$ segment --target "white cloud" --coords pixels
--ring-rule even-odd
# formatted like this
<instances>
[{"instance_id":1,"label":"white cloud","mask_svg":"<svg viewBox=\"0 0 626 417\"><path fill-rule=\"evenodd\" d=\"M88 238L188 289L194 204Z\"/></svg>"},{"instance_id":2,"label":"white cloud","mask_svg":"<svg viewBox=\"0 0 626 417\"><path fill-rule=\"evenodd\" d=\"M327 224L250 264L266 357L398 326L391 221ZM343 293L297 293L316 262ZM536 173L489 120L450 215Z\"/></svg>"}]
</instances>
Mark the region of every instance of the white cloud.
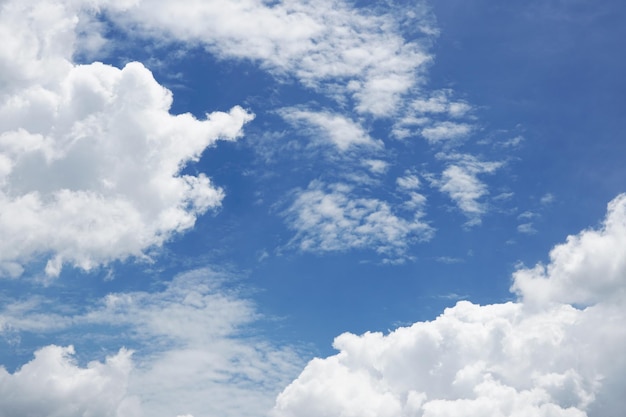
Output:
<instances>
[{"instance_id":1,"label":"white cloud","mask_svg":"<svg viewBox=\"0 0 626 417\"><path fill-rule=\"evenodd\" d=\"M372 173L377 174L382 174L386 172L390 164L385 161L376 159L368 159L363 161L363 163Z\"/></svg>"},{"instance_id":2,"label":"white cloud","mask_svg":"<svg viewBox=\"0 0 626 417\"><path fill-rule=\"evenodd\" d=\"M499 143L500 146L506 148L513 148L519 146L524 140L525 139L521 136L516 136L516 137L503 141Z\"/></svg>"},{"instance_id":3,"label":"white cloud","mask_svg":"<svg viewBox=\"0 0 626 417\"><path fill-rule=\"evenodd\" d=\"M427 48L428 40L436 35L428 7L422 3L412 5L410 14L394 9L355 7L348 2L325 0L316 2L286 1L268 3L258 0L225 3L217 1L195 2L184 7L167 0L138 0L131 6L108 13L107 17L125 27L133 27L136 32L170 41L174 40L203 45L218 58L251 60L280 80L296 79L304 86L334 100L341 108L342 114L351 110L371 121L367 116L379 117L402 116L392 124L391 134L399 138L420 134L432 145L455 146L472 134L476 127L472 121L472 106L463 100L453 99L453 90L423 91L422 74L432 58ZM382 142L372 138L357 119L344 116L335 110L315 111L295 105L279 112L286 120L307 133L334 144L341 152L358 149L380 150ZM471 221L476 222L484 208L476 200L487 192L485 187L467 167L462 167L477 194L453 192L455 180L460 179L453 167L445 173L455 200L465 210L473 212ZM410 26L414 29L411 41L403 36ZM368 183L361 176L358 183ZM418 98L411 100L408 93Z\"/></svg>"},{"instance_id":4,"label":"white cloud","mask_svg":"<svg viewBox=\"0 0 626 417\"><path fill-rule=\"evenodd\" d=\"M285 108L280 111L281 116L287 121L295 126L303 129L308 132L317 141L327 141L336 146L338 150L344 152L350 149L361 147L373 149L380 149L383 145L381 141L375 140L357 123L340 114L336 114L326 111L318 112L296 108Z\"/></svg>"},{"instance_id":5,"label":"white cloud","mask_svg":"<svg viewBox=\"0 0 626 417\"><path fill-rule=\"evenodd\" d=\"M465 214L469 216L472 222L479 222L480 217L485 211L484 205L478 200L487 193L487 186L479 180L474 172L469 171L464 166L451 165L443 171L440 183L440 190L448 194L452 200L454 200L458 206Z\"/></svg>"},{"instance_id":6,"label":"white cloud","mask_svg":"<svg viewBox=\"0 0 626 417\"><path fill-rule=\"evenodd\" d=\"M544 205L548 205L554 202L555 200L555 196L551 193L546 193L545 195L541 197L540 202L540 203Z\"/></svg>"},{"instance_id":7,"label":"white cloud","mask_svg":"<svg viewBox=\"0 0 626 417\"><path fill-rule=\"evenodd\" d=\"M263 337L248 335L246 328L261 318L253 303L245 298L235 289L227 290L230 275L200 268L177 276L160 290L114 293L107 295L97 305L83 306L86 311L71 314L64 307L47 300L37 299L5 305L0 313L0 335L9 332L13 334L35 333L39 335L69 333L96 335L103 346L116 346L120 343L132 343L135 347L134 364L130 362L130 354L123 350L103 365L93 361L84 371L69 359L70 350L49 346L33 361L23 367L23 373L0 375L0 404L3 410L35 410L48 404L51 409L64 402L76 405L76 413L17 412L11 415L83 416L89 409L96 416L139 416L168 417L189 413L197 417L216 415L232 417L255 417L270 409L276 395L296 373L302 362L297 353L289 347L276 347ZM38 401L32 400L46 383L53 385L54 380L60 385ZM138 414L118 412L120 405L133 408ZM24 392L21 396L1 395L12 392ZM81 393L84 389L85 398L70 398ZM40 379L33 382L37 373Z\"/></svg>"},{"instance_id":8,"label":"white cloud","mask_svg":"<svg viewBox=\"0 0 626 417\"><path fill-rule=\"evenodd\" d=\"M410 190L415 190L420 188L421 184L419 177L408 172L405 176L396 178L396 181L398 188L405 191Z\"/></svg>"},{"instance_id":9,"label":"white cloud","mask_svg":"<svg viewBox=\"0 0 626 417\"><path fill-rule=\"evenodd\" d=\"M296 380L279 395L272 413L273 417L377 416L437 417L464 416L488 417L528 415L544 417L598 417L620 414L626 406L622 393L626 374L626 328L622 325L626 319L625 298L626 280L626 194L611 202L603 227L598 230L586 230L555 247L551 253L550 265L518 270L514 275L513 289L521 296L518 302L480 306L462 300L434 320L400 328L388 334L366 333L360 336L346 333L336 338L334 344L339 353L330 357L311 361ZM581 303L588 306L584 309L576 308L568 303Z\"/></svg>"},{"instance_id":10,"label":"white cloud","mask_svg":"<svg viewBox=\"0 0 626 417\"><path fill-rule=\"evenodd\" d=\"M532 268L519 270L514 274L515 282L513 288L527 303L540 303L551 302L589 305L614 297L622 297L626 286L626 195L622 194L609 203L607 216L602 227L598 230L586 230L576 235L568 236L566 243L556 246L550 253L550 263L546 265L539 264Z\"/></svg>"},{"instance_id":11,"label":"white cloud","mask_svg":"<svg viewBox=\"0 0 626 417\"><path fill-rule=\"evenodd\" d=\"M436 257L436 261L441 263L448 264L453 264L462 263L466 261L462 258L453 257L447 256Z\"/></svg>"},{"instance_id":12,"label":"white cloud","mask_svg":"<svg viewBox=\"0 0 626 417\"><path fill-rule=\"evenodd\" d=\"M240 136L242 125L253 117L238 106L227 113L218 112L207 115L206 120L198 120L189 114L173 115L168 112L172 103L171 93L156 82L149 70L139 63L130 63L121 69L102 64L76 65L71 62L78 12L69 6L41 0L35 3L5 2L0 19L0 28L5 31L0 49L0 65L3 76L0 86L0 210L0 235L5 236L0 242L0 272L15 276L21 273L23 264L38 256L50 256L45 273L55 276L66 262L89 271L95 266L131 256L142 257L148 248L160 245L173 234L192 228L197 216L220 205L223 194L205 175L181 175L180 171L187 163L198 159L204 149L221 139L232 140Z\"/></svg>"},{"instance_id":13,"label":"white cloud","mask_svg":"<svg viewBox=\"0 0 626 417\"><path fill-rule=\"evenodd\" d=\"M464 139L469 136L473 129L473 126L469 124L444 121L425 128L421 130L421 135L428 140L431 144L439 143L443 141L456 141Z\"/></svg>"},{"instance_id":14,"label":"white cloud","mask_svg":"<svg viewBox=\"0 0 626 417\"><path fill-rule=\"evenodd\" d=\"M424 195L413 191L408 193L410 199L403 203L403 207L407 208L409 210L416 210L421 212L425 207L427 199Z\"/></svg>"},{"instance_id":15,"label":"white cloud","mask_svg":"<svg viewBox=\"0 0 626 417\"><path fill-rule=\"evenodd\" d=\"M517 226L518 233L519 232L525 234L535 234L538 232L537 231L534 227L532 222L527 222L529 223L524 223Z\"/></svg>"},{"instance_id":16,"label":"white cloud","mask_svg":"<svg viewBox=\"0 0 626 417\"><path fill-rule=\"evenodd\" d=\"M21 416L78 417L88 416L99 417L139 417L138 399L127 394L129 375L132 369L131 352L122 349L114 356L107 357L105 362L91 362L84 368L77 365L73 359L74 351L73 346L61 347L52 345L39 349L35 354L35 358L12 374L8 373L4 368L0 368L0 415L5 416Z\"/></svg>"},{"instance_id":17,"label":"white cloud","mask_svg":"<svg viewBox=\"0 0 626 417\"><path fill-rule=\"evenodd\" d=\"M516 217L519 219L532 219L539 216L540 215L536 213L531 211L525 211L523 212Z\"/></svg>"},{"instance_id":18,"label":"white cloud","mask_svg":"<svg viewBox=\"0 0 626 417\"><path fill-rule=\"evenodd\" d=\"M188 412L196 417L216 415L234 417L257 416L270 408L275 395L295 373L302 360L289 347L277 348L261 337L246 337L245 327L260 318L253 304L234 291L230 292L221 287L220 280L225 279L211 270L197 270L178 277L161 293L138 293L122 294L106 300L105 308L90 315L88 319L96 324L100 318L113 325L126 322L146 339L146 347L163 338L170 347L152 353L138 364L138 370L132 376L130 391L142 399L146 415L164 417Z\"/></svg>"},{"instance_id":19,"label":"white cloud","mask_svg":"<svg viewBox=\"0 0 626 417\"><path fill-rule=\"evenodd\" d=\"M470 105L463 101L451 101L452 90L440 90L434 92L427 98L422 97L414 100L410 103L410 108L417 114L446 114L451 117L456 118L465 116L473 109Z\"/></svg>"},{"instance_id":20,"label":"white cloud","mask_svg":"<svg viewBox=\"0 0 626 417\"><path fill-rule=\"evenodd\" d=\"M371 248L382 254L397 256L403 255L409 243L421 240L429 240L434 232L429 225L421 220L423 213L417 210L410 218L398 217L386 202L373 198L356 197L352 195L352 188L344 184L325 185L316 181L311 183L307 189L299 192L293 204L285 213L291 228L297 232L293 240L302 250L318 252Z\"/></svg>"},{"instance_id":21,"label":"white cloud","mask_svg":"<svg viewBox=\"0 0 626 417\"><path fill-rule=\"evenodd\" d=\"M462 300L432 322L420 322L385 335L378 333L367 333L362 335L344 334L335 339L334 347L341 352L329 358L312 360L302 373L277 399L273 415L282 417L299 416L386 416L445 417L458 415L488 417L507 415L558 416L583 416L601 387L600 375L594 367L601 364L601 371L612 372L607 359L581 358L578 348L593 349L598 342L594 341L577 347L591 323L579 311L565 306L537 315L526 314L521 305L512 303L487 306L479 306ZM624 331L613 335L610 341L624 345ZM616 322L597 329L602 332L615 330Z\"/></svg>"},{"instance_id":22,"label":"white cloud","mask_svg":"<svg viewBox=\"0 0 626 417\"><path fill-rule=\"evenodd\" d=\"M510 192L503 192L493 197L494 200L499 201L503 201L510 200L514 195L514 193Z\"/></svg>"},{"instance_id":23,"label":"white cloud","mask_svg":"<svg viewBox=\"0 0 626 417\"><path fill-rule=\"evenodd\" d=\"M134 27L154 36L202 44L219 57L252 60L275 75L299 80L303 85L342 101L350 99L355 101L355 109L360 112L380 116L392 114L400 103L402 96L418 83L418 72L431 58L418 42L406 42L399 33L398 23L393 15L374 15L342 1L323 0L314 2L290 1L276 2L270 5L261 0L250 0L225 3L217 0L189 3L182 7L179 3L166 0L136 0L133 5L111 16L123 26ZM431 36L425 5L417 3L413 28L421 27L426 36Z\"/></svg>"},{"instance_id":24,"label":"white cloud","mask_svg":"<svg viewBox=\"0 0 626 417\"><path fill-rule=\"evenodd\" d=\"M446 193L456 203L458 207L469 219L467 225L471 226L473 225L480 224L482 215L486 212L486 205L479 200L489 193L487 187L477 176L481 174L492 173L503 165L499 162L488 162L480 161L469 155L449 155L444 157L455 161L444 170L439 179L431 177L429 178L432 184L438 187L440 191Z\"/></svg>"},{"instance_id":25,"label":"white cloud","mask_svg":"<svg viewBox=\"0 0 626 417\"><path fill-rule=\"evenodd\" d=\"M449 145L464 139L471 134L474 128L471 124L456 121L462 118L472 119L470 114L472 107L464 101L454 101L450 98L453 94L453 90L440 90L432 92L429 96L418 98L408 103L404 115L396 120L392 129L392 134L399 140L419 133L432 144L440 143L445 140ZM442 118L450 118L455 120L440 120Z\"/></svg>"}]
</instances>

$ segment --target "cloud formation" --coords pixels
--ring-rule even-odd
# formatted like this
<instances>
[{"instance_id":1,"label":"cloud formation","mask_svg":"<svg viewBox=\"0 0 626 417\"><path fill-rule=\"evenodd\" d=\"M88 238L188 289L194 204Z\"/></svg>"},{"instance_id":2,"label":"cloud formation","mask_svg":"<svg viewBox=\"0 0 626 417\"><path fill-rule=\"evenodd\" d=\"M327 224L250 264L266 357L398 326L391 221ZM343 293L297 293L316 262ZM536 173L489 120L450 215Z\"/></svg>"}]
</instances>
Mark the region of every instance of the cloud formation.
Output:
<instances>
[{"instance_id":1,"label":"cloud formation","mask_svg":"<svg viewBox=\"0 0 626 417\"><path fill-rule=\"evenodd\" d=\"M330 112L326 111L317 112L309 110L296 108L281 109L281 114L284 119L296 127L310 133L310 137L318 137L317 142L329 142L335 146L339 151L344 152L356 148L365 148L371 150L381 149L383 146L382 142L374 139L357 123L339 114L334 114Z\"/></svg>"},{"instance_id":2,"label":"cloud formation","mask_svg":"<svg viewBox=\"0 0 626 417\"><path fill-rule=\"evenodd\" d=\"M113 356L107 357L104 363L94 361L83 367L78 366L73 358L75 352L73 346L63 347L51 345L37 351L33 360L23 366L13 374L9 374L4 368L0 368L0 415L5 416L27 416L34 415L56 417L79 417L83 416L104 417L139 417L138 399L127 395L129 373L132 369L131 352L123 349Z\"/></svg>"},{"instance_id":3,"label":"cloud formation","mask_svg":"<svg viewBox=\"0 0 626 417\"><path fill-rule=\"evenodd\" d=\"M543 305L549 303L564 303L588 306L614 299L622 299L626 289L626 195L622 194L609 203L607 214L601 228L585 230L576 235L568 236L566 243L555 246L550 253L550 261L548 265L538 264L533 268L519 269L514 275L514 284L512 288L526 303Z\"/></svg>"},{"instance_id":4,"label":"cloud formation","mask_svg":"<svg viewBox=\"0 0 626 417\"><path fill-rule=\"evenodd\" d=\"M481 223L481 216L487 211L487 207L481 199L489 193L487 185L479 179L479 175L493 173L504 164L500 162L491 162L481 161L471 155L463 154L449 154L451 155L440 154L440 158L450 161L439 178L429 175L429 179L432 185L436 187L442 192L446 194L455 202L457 206L468 218L466 225L471 226L477 225Z\"/></svg>"},{"instance_id":5,"label":"cloud formation","mask_svg":"<svg viewBox=\"0 0 626 417\"><path fill-rule=\"evenodd\" d=\"M78 66L72 62L79 10L67 5L44 1L30 3L10 1L1 5L0 27L6 32L0 50L0 98L0 235L5 236L0 242L0 275L20 276L24 264L39 256L50 257L45 269L48 275L58 275L64 263L68 263L86 270L119 259L145 256L146 249L163 244L172 234L191 229L197 216L220 205L224 193L204 175L182 175L181 171L187 163L197 160L203 151L219 139L234 140L241 134L241 127L253 116L238 106L227 113L219 112L207 114L205 120L199 120L189 114L173 115L169 113L173 95L155 81L150 71L139 63L130 63L121 69L99 63Z\"/></svg>"},{"instance_id":6,"label":"cloud formation","mask_svg":"<svg viewBox=\"0 0 626 417\"><path fill-rule=\"evenodd\" d=\"M54 335L60 332L87 335L98 335L99 345L105 348L118 349L120 345L132 343L135 350L132 362L129 351L123 349L102 363L93 362L82 368L72 358L74 347L48 346L37 352L34 359L12 374L0 370L0 404L3 410L18 410L13 415L80 416L86 415L126 417L144 416L169 417L188 413L198 417L213 415L233 417L255 417L271 408L275 396L297 372L302 363L299 356L291 347L277 347L262 336L251 336L244 330L261 318L254 304L234 289L227 288L231 275L207 269L200 269L178 275L159 290L110 293L93 305L83 307L83 311L70 314L64 308L39 298L6 304L0 312L0 335L32 333ZM85 342L76 336L76 346ZM44 395L40 395L46 385L50 387ZM50 412L38 412L47 405Z\"/></svg>"},{"instance_id":7,"label":"cloud formation","mask_svg":"<svg viewBox=\"0 0 626 417\"><path fill-rule=\"evenodd\" d=\"M382 15L355 8L341 1L322 0L313 2L290 0L270 3L259 0L251 0L227 2L212 0L188 4L182 7L178 3L166 0L138 0L110 16L124 27L133 27L150 35L204 45L209 51L222 58L251 60L278 77L294 78L306 87L322 93L339 101L352 100L356 112L378 116L391 115L396 111L403 95L418 84L420 71L431 57L419 42L406 41L399 33L398 18L390 13ZM419 2L412 6L412 21L405 23L415 30L432 36L434 32L426 5Z\"/></svg>"},{"instance_id":8,"label":"cloud formation","mask_svg":"<svg viewBox=\"0 0 626 417\"><path fill-rule=\"evenodd\" d=\"M400 328L388 334L366 333L360 336L347 333L336 338L334 344L339 353L329 358L312 360L298 378L278 396L272 415L276 417L372 416L443 417L457 416L486 417L526 415L546 417L597 417L620 414L626 406L621 392L626 381L626 360L623 355L626 345L624 296L626 287L626 195L620 195L610 203L606 219L600 229L582 231L551 251L549 265L519 269L514 275L513 290L520 296L517 302L480 306L467 301L461 301L434 320ZM571 303L586 306L577 309Z\"/></svg>"},{"instance_id":9,"label":"cloud formation","mask_svg":"<svg viewBox=\"0 0 626 417\"><path fill-rule=\"evenodd\" d=\"M327 186L317 180L311 183L307 189L299 192L294 203L285 213L290 227L296 231L296 235L292 243L297 244L301 250L314 252L341 251L357 248L372 248L384 255L402 258L410 242L418 240L427 240L432 237L433 229L421 219L423 215L422 207L411 207L408 217L402 217L394 213L386 202L373 198L356 198L351 195L352 187L340 183Z\"/></svg>"}]
</instances>

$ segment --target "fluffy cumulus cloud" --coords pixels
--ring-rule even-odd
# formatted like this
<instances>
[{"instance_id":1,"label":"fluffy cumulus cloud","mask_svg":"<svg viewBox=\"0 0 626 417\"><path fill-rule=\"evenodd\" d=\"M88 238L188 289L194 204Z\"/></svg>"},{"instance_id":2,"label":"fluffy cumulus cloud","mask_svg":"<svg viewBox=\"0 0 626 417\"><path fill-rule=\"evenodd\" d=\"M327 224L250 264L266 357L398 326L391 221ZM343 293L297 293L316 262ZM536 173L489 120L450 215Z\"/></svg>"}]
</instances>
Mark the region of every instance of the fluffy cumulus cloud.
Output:
<instances>
[{"instance_id":1,"label":"fluffy cumulus cloud","mask_svg":"<svg viewBox=\"0 0 626 417\"><path fill-rule=\"evenodd\" d=\"M130 351L122 350L116 355L106 358L104 363L94 361L83 367L78 366L73 358L74 352L73 346L63 347L51 345L37 351L33 360L23 366L13 374L8 373L4 368L0 368L0 416L29 416L33 415L67 417L91 416L96 417L138 417L138 399L127 394L128 379L132 366Z\"/></svg>"},{"instance_id":2,"label":"fluffy cumulus cloud","mask_svg":"<svg viewBox=\"0 0 626 417\"><path fill-rule=\"evenodd\" d=\"M626 406L623 394L626 371L626 330L623 325L626 315L625 300L626 278L626 195L621 195L611 202L605 222L599 230L585 230L552 249L549 265L519 269L514 275L513 290L520 296L517 302L480 306L463 300L433 320L398 329L386 335L380 333L344 334L335 339L334 347L340 351L336 356L311 361L298 378L278 396L272 415L276 417L337 416L408 416L423 417L478 416L597 417L621 414Z\"/></svg>"},{"instance_id":3,"label":"fluffy cumulus cloud","mask_svg":"<svg viewBox=\"0 0 626 417\"><path fill-rule=\"evenodd\" d=\"M297 353L289 347L277 347L262 337L242 337L246 327L261 318L252 302L245 298L235 289L227 290L231 275L201 268L179 275L159 290L113 293L104 297L95 305L70 315L65 308L40 299L10 303L0 310L0 335L21 334L56 334L65 332L98 335L100 345L115 347L122 343L132 343L135 349L132 362L130 352L124 349L102 362L92 362L83 367L72 360L74 349L69 347L48 346L37 352L34 359L12 374L0 369L0 416L35 415L76 417L85 415L127 417L143 416L170 417L188 413L196 417L217 415L237 417L256 416L270 409L276 395L296 373L302 362ZM85 341L77 336L76 345ZM3 414L8 409L16 412Z\"/></svg>"},{"instance_id":4,"label":"fluffy cumulus cloud","mask_svg":"<svg viewBox=\"0 0 626 417\"><path fill-rule=\"evenodd\" d=\"M421 219L423 215L422 210L411 210L406 218L394 213L389 205L383 201L373 198L355 198L350 195L352 187L340 183L328 186L316 180L305 190L299 192L294 203L285 213L290 225L296 232L296 236L292 242L305 251L321 252L328 251L341 251L357 248L373 248L379 253L396 257L404 257L408 243L417 240L427 240L432 237L433 229Z\"/></svg>"},{"instance_id":5,"label":"fluffy cumulus cloud","mask_svg":"<svg viewBox=\"0 0 626 417\"><path fill-rule=\"evenodd\" d=\"M172 103L171 93L156 82L149 70L139 63L130 63L121 69L102 64L76 65L72 61L80 8L75 7L77 3L5 1L1 4L0 25L3 41L0 52L0 235L7 236L0 241L0 273L16 276L21 274L23 264L40 255L50 256L45 272L56 276L65 262L87 270L97 265L131 256L142 257L147 248L160 245L173 234L191 228L197 216L220 205L223 192L204 175L182 175L181 170L187 163L198 159L203 151L219 139L232 140L240 136L242 125L253 116L237 106L227 113L213 112L200 121L189 114L173 115L168 112Z\"/></svg>"},{"instance_id":6,"label":"fluffy cumulus cloud","mask_svg":"<svg viewBox=\"0 0 626 417\"><path fill-rule=\"evenodd\" d=\"M622 299L626 289L626 199L624 193L609 203L607 215L601 228L586 230L576 235L569 236L565 244L557 245L550 253L550 261L547 265L539 264L533 268L520 270L515 273L513 289L528 303L543 305L547 303L563 303L583 305L593 305L609 299Z\"/></svg>"}]
</instances>

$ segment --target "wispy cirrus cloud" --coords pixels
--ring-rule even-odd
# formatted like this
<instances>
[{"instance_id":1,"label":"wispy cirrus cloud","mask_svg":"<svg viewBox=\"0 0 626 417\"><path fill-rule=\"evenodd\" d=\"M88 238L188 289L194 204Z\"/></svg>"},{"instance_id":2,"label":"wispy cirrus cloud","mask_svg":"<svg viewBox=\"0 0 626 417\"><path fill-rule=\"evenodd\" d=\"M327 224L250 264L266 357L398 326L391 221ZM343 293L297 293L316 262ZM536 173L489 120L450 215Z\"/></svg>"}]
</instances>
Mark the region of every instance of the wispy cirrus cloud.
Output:
<instances>
[{"instance_id":1,"label":"wispy cirrus cloud","mask_svg":"<svg viewBox=\"0 0 626 417\"><path fill-rule=\"evenodd\" d=\"M123 348L103 362L93 361L85 367L73 359L76 348L50 345L40 349L32 360L13 373L9 373L0 368L0 388L2 409L15 411L14 415L60 415L76 417L89 413L93 415L131 417L145 415L168 417L189 413L198 416L217 414L225 416L257 416L260 410L269 410L276 394L296 373L302 362L297 352L290 347L278 347L260 335L253 336L247 332L249 325L262 319L254 304L237 290L227 288L231 275L209 269L198 269L181 274L154 291L141 291L109 293L92 305L74 306L78 311L67 311L50 300L41 297L6 304L0 312L0 336L36 334L52 338L61 333L73 334L76 347L86 344L82 337L97 337L102 348L117 351L121 346L133 344L134 353ZM43 385L48 387L44 396L37 394Z\"/></svg>"},{"instance_id":2,"label":"wispy cirrus cloud","mask_svg":"<svg viewBox=\"0 0 626 417\"><path fill-rule=\"evenodd\" d=\"M406 41L400 34L398 18L391 12L384 14L356 8L346 3L326 0L313 2L285 1L270 4L256 0L224 3L217 1L198 2L184 6L167 0L139 0L122 7L113 8L112 19L124 26L131 24L148 35L202 44L211 52L225 59L240 59L258 62L260 66L276 76L295 79L305 86L342 102L353 101L353 109L360 113L376 116L386 116L395 113L403 95L420 82L420 70L432 59L420 41ZM412 27L427 36L434 36L433 21L425 4L419 2L412 7Z\"/></svg>"}]
</instances>

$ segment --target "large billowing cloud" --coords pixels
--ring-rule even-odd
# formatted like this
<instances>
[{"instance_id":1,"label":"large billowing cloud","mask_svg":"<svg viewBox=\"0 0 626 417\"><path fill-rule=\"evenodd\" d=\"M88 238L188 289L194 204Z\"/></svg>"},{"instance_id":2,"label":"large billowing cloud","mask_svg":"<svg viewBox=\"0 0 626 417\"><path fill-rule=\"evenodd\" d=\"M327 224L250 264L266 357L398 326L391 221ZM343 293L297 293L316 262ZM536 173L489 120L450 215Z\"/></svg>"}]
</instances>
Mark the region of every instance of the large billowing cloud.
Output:
<instances>
[{"instance_id":1,"label":"large billowing cloud","mask_svg":"<svg viewBox=\"0 0 626 417\"><path fill-rule=\"evenodd\" d=\"M435 320L397 329L389 334L367 333L360 336L347 333L336 338L334 345L340 352L335 356L311 361L298 378L280 394L273 412L274 417L375 416L448 417L461 415L471 417L522 416L555 417L596 417L620 415L626 407L623 391L626 380L626 327L625 291L626 287L626 194L611 201L605 222L600 229L584 231L552 249L549 265L519 269L514 275L513 288L519 296L518 302L480 306L464 301L446 310ZM578 308L569 303L586 306Z\"/></svg>"},{"instance_id":2,"label":"large billowing cloud","mask_svg":"<svg viewBox=\"0 0 626 417\"><path fill-rule=\"evenodd\" d=\"M187 163L198 159L203 151L220 139L233 140L240 135L243 124L251 119L252 115L237 106L227 113L208 113L205 120L199 120L189 114L173 115L169 113L173 95L155 81L150 71L139 63L130 63L121 69L99 63L78 66L72 62L79 11L73 3L8 1L1 4L0 23L3 41L0 49L0 225L0 274L21 275L23 264L38 256L50 257L45 270L50 275L58 275L63 264L68 263L87 270L97 265L131 256L143 257L147 248L160 245L174 233L186 230L193 226L197 216L220 205L223 194L205 175L182 175L181 170Z\"/></svg>"}]
</instances>

